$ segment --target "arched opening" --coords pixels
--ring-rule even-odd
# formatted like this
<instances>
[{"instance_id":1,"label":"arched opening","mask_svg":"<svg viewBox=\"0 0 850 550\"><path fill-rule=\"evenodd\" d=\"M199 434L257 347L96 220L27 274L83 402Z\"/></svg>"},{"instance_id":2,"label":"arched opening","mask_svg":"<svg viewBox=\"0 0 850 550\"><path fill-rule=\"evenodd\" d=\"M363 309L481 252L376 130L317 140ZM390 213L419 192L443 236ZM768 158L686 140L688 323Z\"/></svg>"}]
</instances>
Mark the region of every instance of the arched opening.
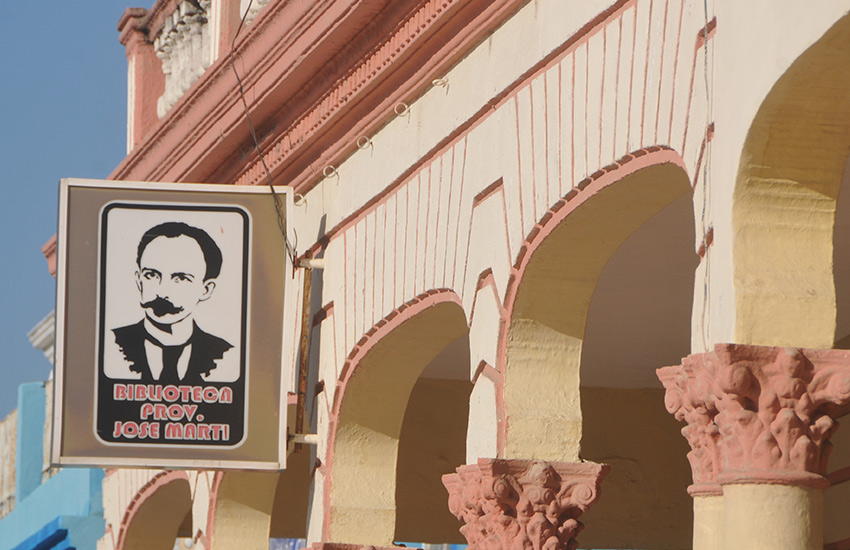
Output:
<instances>
[{"instance_id":1,"label":"arched opening","mask_svg":"<svg viewBox=\"0 0 850 550\"><path fill-rule=\"evenodd\" d=\"M605 175L571 200L577 202L569 212L558 211L541 230L542 241L532 247L513 304L505 370L505 403L507 415L506 458L529 458L571 462L587 460L612 464L611 472L602 485L602 499L581 518L588 528L578 538L584 548L679 548L689 546L691 534L690 470L686 458L688 448L674 419L664 410L664 393L654 371L659 367L675 363L690 352L690 331L695 265L693 208L688 177L677 154L664 150L644 155Z\"/></svg>"},{"instance_id":2,"label":"arched opening","mask_svg":"<svg viewBox=\"0 0 850 550\"><path fill-rule=\"evenodd\" d=\"M587 528L581 543L600 548L650 548L654 550L686 548L692 543L692 500L685 490L692 480L686 455L689 449L676 420L664 408L664 390L654 372L658 367L676 364L690 352L690 324L694 289L694 273L699 259L694 251L693 210L691 195L686 193L647 221L620 246L604 267L595 290L589 310L581 361L581 386L583 429L581 456L585 459L611 465L611 471L603 485L603 498L583 517Z\"/></svg>"},{"instance_id":3,"label":"arched opening","mask_svg":"<svg viewBox=\"0 0 850 550\"><path fill-rule=\"evenodd\" d=\"M571 462L579 460L582 422L579 388L581 356L588 312L597 282L608 260L626 239L651 217L679 197L689 193L690 187L679 157L670 150L644 154L596 181L549 218L530 246L526 262L518 267L519 285L512 303L504 370L504 395L506 414L505 458L528 458ZM605 343L616 347L618 341Z\"/></svg>"},{"instance_id":4,"label":"arched opening","mask_svg":"<svg viewBox=\"0 0 850 550\"><path fill-rule=\"evenodd\" d=\"M388 322L383 322L351 358L335 403L328 476L325 484L326 511L324 541L362 544L387 545L405 539L409 542L440 540L448 529L445 522L453 521L446 508L446 495L432 461L452 469L451 464L459 459L463 464L468 401L468 395L458 372L468 352L458 351L465 344L468 349L466 318L454 293L436 291L413 301L397 311ZM433 402L440 389L451 392L445 411L428 414L435 406L443 407L443 401ZM411 515L419 512L429 514L428 519ZM410 456L418 451L427 453L425 457ZM465 390L467 405L460 404ZM432 517L450 516L442 520Z\"/></svg>"},{"instance_id":5,"label":"arched opening","mask_svg":"<svg viewBox=\"0 0 850 550\"><path fill-rule=\"evenodd\" d=\"M178 538L191 537L191 517L192 505L191 492L187 475L182 472L164 472L158 475L141 490L134 503L128 508L118 540L117 546L118 550L173 550Z\"/></svg>"},{"instance_id":6,"label":"arched opening","mask_svg":"<svg viewBox=\"0 0 850 550\"><path fill-rule=\"evenodd\" d=\"M850 16L844 16L795 61L775 84L763 102L748 132L739 165L733 205L734 243L734 277L736 312L735 342L746 344L828 348L845 335L836 333L836 292L832 277L834 215L843 173L850 149L850 65L846 61L850 55Z\"/></svg>"},{"instance_id":7,"label":"arched opening","mask_svg":"<svg viewBox=\"0 0 850 550\"><path fill-rule=\"evenodd\" d=\"M396 520L395 541L437 544L466 542L459 531L461 523L448 511L446 491L441 481L442 475L454 472L456 468L464 464L466 457L465 448L469 409L469 401L472 385L469 381L470 360L468 335L463 335L451 343L427 365L412 389L404 416L399 444L396 490Z\"/></svg>"}]
</instances>

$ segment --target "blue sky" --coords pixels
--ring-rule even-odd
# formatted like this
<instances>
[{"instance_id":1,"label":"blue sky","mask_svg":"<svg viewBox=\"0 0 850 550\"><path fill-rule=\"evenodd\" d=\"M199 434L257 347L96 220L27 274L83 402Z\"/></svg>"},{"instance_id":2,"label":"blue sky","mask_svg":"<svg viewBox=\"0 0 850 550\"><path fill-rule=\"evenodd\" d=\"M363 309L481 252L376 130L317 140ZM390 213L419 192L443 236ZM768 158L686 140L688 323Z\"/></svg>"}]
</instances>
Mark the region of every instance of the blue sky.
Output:
<instances>
[{"instance_id":1,"label":"blue sky","mask_svg":"<svg viewBox=\"0 0 850 550\"><path fill-rule=\"evenodd\" d=\"M87 0L83 2L0 2L0 19L5 25L0 37L0 83L0 177L2 182L0 204L0 254L2 265L0 281L0 418L15 408L17 386L23 382L45 380L51 367L44 357L30 346L26 333L54 307L55 282L48 272L40 248L56 231L58 180L65 177L105 178L124 156L126 129L126 59L115 28L121 14L127 6L149 7L150 2L126 4L119 0Z\"/></svg>"}]
</instances>

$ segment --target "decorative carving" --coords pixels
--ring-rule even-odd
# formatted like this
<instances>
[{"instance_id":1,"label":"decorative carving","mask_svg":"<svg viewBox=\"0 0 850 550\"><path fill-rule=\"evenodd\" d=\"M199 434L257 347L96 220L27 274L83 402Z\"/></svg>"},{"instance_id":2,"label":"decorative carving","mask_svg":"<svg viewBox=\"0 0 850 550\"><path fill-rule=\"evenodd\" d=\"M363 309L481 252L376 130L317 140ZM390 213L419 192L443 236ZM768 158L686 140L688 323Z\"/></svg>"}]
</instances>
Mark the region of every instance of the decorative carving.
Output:
<instances>
[{"instance_id":1,"label":"decorative carving","mask_svg":"<svg viewBox=\"0 0 850 550\"><path fill-rule=\"evenodd\" d=\"M199 0L198 4L204 11L200 10L188 1L181 1L172 15L166 17L161 31L154 41L156 55L160 58L165 79L165 89L157 104L157 114L161 119L212 63L212 55L210 29L206 15L210 10L211 0Z\"/></svg>"},{"instance_id":2,"label":"decorative carving","mask_svg":"<svg viewBox=\"0 0 850 550\"><path fill-rule=\"evenodd\" d=\"M470 550L574 550L578 545L575 538L583 527L577 518L599 498L601 481L609 471L608 465L591 463L565 463L499 459L479 459L477 464L458 467L456 474L444 475L442 479L449 493L449 510L465 524L460 530L468 542Z\"/></svg>"},{"instance_id":3,"label":"decorative carving","mask_svg":"<svg viewBox=\"0 0 850 550\"><path fill-rule=\"evenodd\" d=\"M850 352L839 350L813 350L726 344L718 344L712 352L691 355L679 366L658 369L658 375L666 389L665 402L668 411L687 424L682 431L692 449L688 456L692 467L694 483L690 493L710 492L720 484L745 481L802 485L823 487L829 484L824 477L831 445L828 439L839 425L833 418L850 411Z\"/></svg>"}]
</instances>

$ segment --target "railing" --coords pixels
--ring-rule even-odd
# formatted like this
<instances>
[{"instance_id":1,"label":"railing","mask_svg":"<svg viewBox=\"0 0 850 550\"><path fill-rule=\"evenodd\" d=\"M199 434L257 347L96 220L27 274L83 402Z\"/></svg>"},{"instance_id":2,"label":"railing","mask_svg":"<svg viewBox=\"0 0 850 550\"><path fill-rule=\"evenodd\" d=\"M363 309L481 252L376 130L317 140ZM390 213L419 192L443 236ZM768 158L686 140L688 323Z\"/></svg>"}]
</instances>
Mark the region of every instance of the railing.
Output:
<instances>
[{"instance_id":1,"label":"railing","mask_svg":"<svg viewBox=\"0 0 850 550\"><path fill-rule=\"evenodd\" d=\"M212 0L201 0L195 5L185 1L178 4L176 10L166 17L161 30L154 40L154 46L157 56L162 61L162 69L165 79L165 87L164 92L157 102L157 114L161 119L176 102L203 73L210 65L213 59L209 16Z\"/></svg>"}]
</instances>

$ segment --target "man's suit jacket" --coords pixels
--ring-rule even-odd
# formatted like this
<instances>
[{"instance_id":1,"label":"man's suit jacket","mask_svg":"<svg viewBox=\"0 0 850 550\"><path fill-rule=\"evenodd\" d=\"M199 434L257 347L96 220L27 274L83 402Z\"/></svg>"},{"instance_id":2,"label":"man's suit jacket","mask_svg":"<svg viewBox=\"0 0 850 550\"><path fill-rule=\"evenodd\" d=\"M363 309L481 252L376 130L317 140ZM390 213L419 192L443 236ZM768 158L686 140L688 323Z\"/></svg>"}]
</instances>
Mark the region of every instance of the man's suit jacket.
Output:
<instances>
[{"instance_id":1,"label":"man's suit jacket","mask_svg":"<svg viewBox=\"0 0 850 550\"><path fill-rule=\"evenodd\" d=\"M233 347L229 342L203 331L193 321L193 331L187 344L191 344L192 348L187 371L180 383L187 385L196 385L204 383L202 375L208 375L216 366L216 361L222 359L224 353ZM146 339L161 347L160 343L146 332L143 320L135 324L113 329L115 340L125 358L130 364L130 370L142 374L141 383L153 384L160 383L152 377L146 354L144 343Z\"/></svg>"}]
</instances>

